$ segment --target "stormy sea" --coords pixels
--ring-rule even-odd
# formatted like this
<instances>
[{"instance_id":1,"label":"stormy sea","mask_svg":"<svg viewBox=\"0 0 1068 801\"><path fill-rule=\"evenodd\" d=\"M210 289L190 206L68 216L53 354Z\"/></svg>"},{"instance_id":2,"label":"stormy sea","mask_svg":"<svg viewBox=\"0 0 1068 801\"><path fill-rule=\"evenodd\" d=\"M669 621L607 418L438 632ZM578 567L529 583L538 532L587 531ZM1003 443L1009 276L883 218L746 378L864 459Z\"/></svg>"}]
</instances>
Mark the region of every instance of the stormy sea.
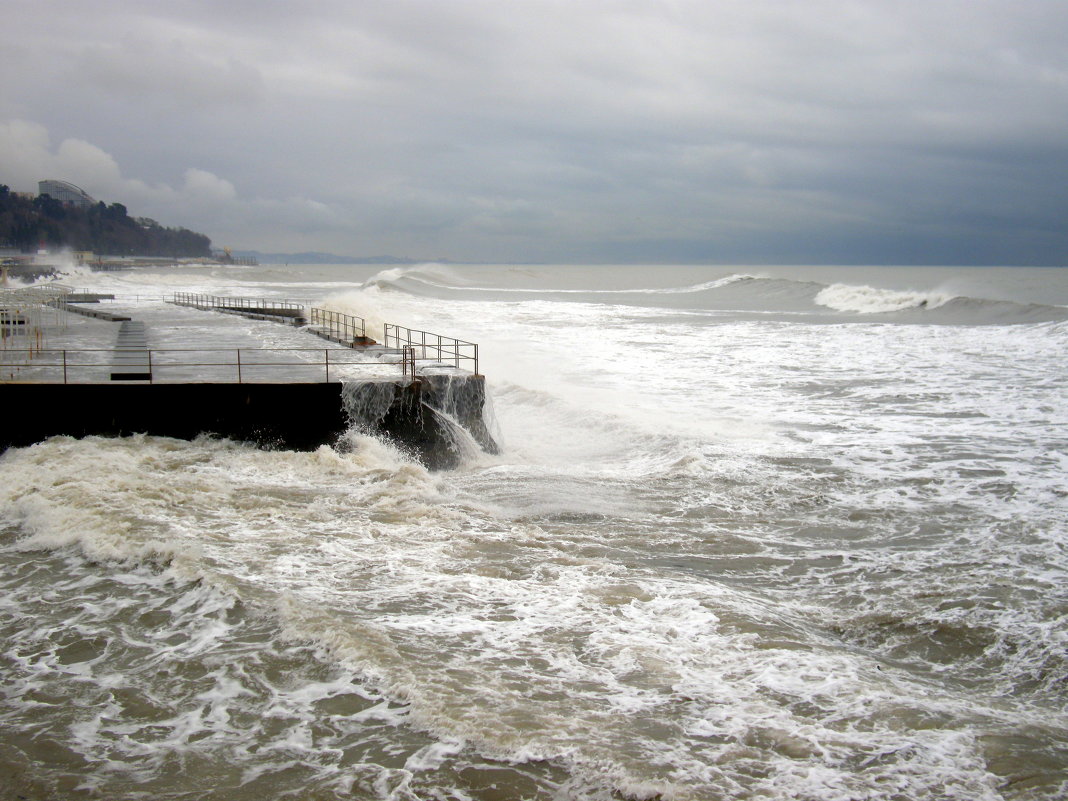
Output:
<instances>
[{"instance_id":1,"label":"stormy sea","mask_svg":"<svg viewBox=\"0 0 1068 801\"><path fill-rule=\"evenodd\" d=\"M485 413L500 453L471 452L457 468L430 472L395 444L355 428L335 445L301 453L218 439L56 437L0 456L0 799L201 801L743 799L825 801L1053 801L1068 793L1068 268L507 266L426 264L407 267L292 265L174 267L103 273L73 270L62 281L142 308L151 345L153 327L270 346L312 334L274 324L175 307L162 300L175 291L286 299L365 317L372 331L389 321L478 343L489 400ZM19 409L4 408L5 426L19 426Z\"/></svg>"}]
</instances>

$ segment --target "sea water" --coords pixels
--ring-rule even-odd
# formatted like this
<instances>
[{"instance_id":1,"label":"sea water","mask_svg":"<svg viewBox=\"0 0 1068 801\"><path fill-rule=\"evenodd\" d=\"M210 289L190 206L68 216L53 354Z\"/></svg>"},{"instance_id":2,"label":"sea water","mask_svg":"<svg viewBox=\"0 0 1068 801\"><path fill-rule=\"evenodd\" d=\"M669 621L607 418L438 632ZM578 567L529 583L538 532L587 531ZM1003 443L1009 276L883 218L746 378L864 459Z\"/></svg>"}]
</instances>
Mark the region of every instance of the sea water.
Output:
<instances>
[{"instance_id":1,"label":"sea water","mask_svg":"<svg viewBox=\"0 0 1068 801\"><path fill-rule=\"evenodd\" d=\"M419 265L399 268L278 265L72 274L69 284L138 300L151 331L178 313L157 299L176 291L291 299L366 317L373 331L387 321L479 343L498 455L471 453L460 469L430 473L394 447L353 430L338 445L303 454L214 439L59 437L0 456L0 799L820 799L1056 799L1068 796L1068 367L1068 269L608 267ZM279 325L227 320L189 333L203 339L278 342Z\"/></svg>"}]
</instances>

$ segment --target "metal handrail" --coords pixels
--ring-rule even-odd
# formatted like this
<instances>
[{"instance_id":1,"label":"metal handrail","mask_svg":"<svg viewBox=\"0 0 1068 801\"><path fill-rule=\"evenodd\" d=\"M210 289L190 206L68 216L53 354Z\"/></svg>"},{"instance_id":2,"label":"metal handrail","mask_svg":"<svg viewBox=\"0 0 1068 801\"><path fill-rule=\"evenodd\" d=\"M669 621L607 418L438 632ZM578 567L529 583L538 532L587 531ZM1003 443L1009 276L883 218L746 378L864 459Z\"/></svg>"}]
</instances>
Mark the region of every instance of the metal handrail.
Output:
<instances>
[{"instance_id":1,"label":"metal handrail","mask_svg":"<svg viewBox=\"0 0 1068 801\"><path fill-rule=\"evenodd\" d=\"M331 370L348 366L397 368L395 364L372 361L358 358L346 359L345 355L360 356L356 352L343 349L318 348L172 348L168 349L146 349L144 353L147 381L153 383L159 381L158 373L189 368L224 368L224 376L220 383L255 383L252 377L264 370L287 368L300 368L322 376L321 381L305 381L309 383L331 383ZM90 354L116 354L113 348L101 349L43 349L35 351L33 360L11 360L8 353L0 351L0 383L23 380L32 383L65 384L110 383L109 379L100 379L98 374L118 370L129 370L131 365L106 358L94 360ZM89 368L97 374L97 379L77 380L72 374ZM186 359L174 354L219 354L219 358ZM25 377L51 370L56 380L38 380ZM315 358L293 360L285 355L298 353L314 354ZM209 383L202 375L198 379L182 378L176 380L189 383ZM268 354L282 354L282 360L262 358Z\"/></svg>"},{"instance_id":2,"label":"metal handrail","mask_svg":"<svg viewBox=\"0 0 1068 801\"><path fill-rule=\"evenodd\" d=\"M416 377L416 360L414 347L407 345L402 347L401 361L402 367L402 376L406 379L410 378L414 380Z\"/></svg>"},{"instance_id":3,"label":"metal handrail","mask_svg":"<svg viewBox=\"0 0 1068 801\"><path fill-rule=\"evenodd\" d=\"M310 312L309 324L313 326L320 326L328 329L340 338L350 341L366 338L366 322L364 318L335 311L316 307L311 307Z\"/></svg>"},{"instance_id":4,"label":"metal handrail","mask_svg":"<svg viewBox=\"0 0 1068 801\"><path fill-rule=\"evenodd\" d=\"M478 344L389 323L384 323L384 346L400 349L406 346L419 349L421 359L427 359L430 352L439 361L452 363L458 370L461 366L461 362L470 362L472 374L478 375Z\"/></svg>"},{"instance_id":5,"label":"metal handrail","mask_svg":"<svg viewBox=\"0 0 1068 801\"><path fill-rule=\"evenodd\" d=\"M242 297L226 297L183 292L175 292L172 302L177 305L193 306L199 308L223 309L232 310L271 310L304 311L304 305L296 302L283 300Z\"/></svg>"},{"instance_id":6,"label":"metal handrail","mask_svg":"<svg viewBox=\"0 0 1068 801\"><path fill-rule=\"evenodd\" d=\"M75 288L71 294L78 296L95 296L94 303L108 304L125 303L139 303L143 301L158 302L173 302L173 296L132 293L111 293L101 294L89 289Z\"/></svg>"}]
</instances>

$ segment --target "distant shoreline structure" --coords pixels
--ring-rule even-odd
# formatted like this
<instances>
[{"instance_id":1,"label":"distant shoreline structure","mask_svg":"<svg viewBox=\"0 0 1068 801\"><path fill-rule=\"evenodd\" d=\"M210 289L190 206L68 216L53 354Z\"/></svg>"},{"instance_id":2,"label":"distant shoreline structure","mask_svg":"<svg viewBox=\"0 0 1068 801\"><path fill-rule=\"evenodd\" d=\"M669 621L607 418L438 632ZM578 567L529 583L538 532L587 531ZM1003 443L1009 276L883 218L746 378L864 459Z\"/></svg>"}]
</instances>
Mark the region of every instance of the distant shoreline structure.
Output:
<instances>
[{"instance_id":1,"label":"distant shoreline structure","mask_svg":"<svg viewBox=\"0 0 1068 801\"><path fill-rule=\"evenodd\" d=\"M254 260L236 259L229 262L211 257L181 257L99 256L66 252L53 254L31 254L5 255L0 261L0 275L5 279L10 277L25 281L33 281L61 275L66 270L73 267L86 267L93 271L117 271L156 267L189 267L234 264L252 266L258 264Z\"/></svg>"}]
</instances>

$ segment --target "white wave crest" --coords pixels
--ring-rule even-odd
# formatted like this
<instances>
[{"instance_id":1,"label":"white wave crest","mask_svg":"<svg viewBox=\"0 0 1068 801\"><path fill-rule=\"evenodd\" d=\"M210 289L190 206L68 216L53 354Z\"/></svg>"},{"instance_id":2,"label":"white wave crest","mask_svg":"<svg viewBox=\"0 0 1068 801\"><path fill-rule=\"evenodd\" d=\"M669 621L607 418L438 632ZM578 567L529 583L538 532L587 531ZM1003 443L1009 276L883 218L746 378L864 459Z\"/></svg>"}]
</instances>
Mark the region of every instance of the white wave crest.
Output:
<instances>
[{"instance_id":1,"label":"white wave crest","mask_svg":"<svg viewBox=\"0 0 1068 801\"><path fill-rule=\"evenodd\" d=\"M858 286L843 284L833 284L820 291L814 299L816 303L838 311L868 314L892 312L918 308L936 308L953 299L953 295L935 292L898 291L865 286Z\"/></svg>"},{"instance_id":2,"label":"white wave crest","mask_svg":"<svg viewBox=\"0 0 1068 801\"><path fill-rule=\"evenodd\" d=\"M687 286L656 289L628 290L634 292L639 292L651 294L681 294L694 293L717 289L734 283L757 280L763 276L751 274L732 274L725 277L714 280Z\"/></svg>"},{"instance_id":3,"label":"white wave crest","mask_svg":"<svg viewBox=\"0 0 1068 801\"><path fill-rule=\"evenodd\" d=\"M385 299L378 293L361 288L344 292L335 293L319 301L319 305L325 309L358 317L364 320L366 327L365 334L370 337L379 341L383 341L385 320L389 319L381 307Z\"/></svg>"},{"instance_id":4,"label":"white wave crest","mask_svg":"<svg viewBox=\"0 0 1068 801\"><path fill-rule=\"evenodd\" d=\"M404 265L387 268L376 273L364 282L363 287L375 286L380 288L389 287L403 280L417 281L431 286L448 288L454 286L462 286L465 282L460 273L446 265L435 262Z\"/></svg>"}]
</instances>

